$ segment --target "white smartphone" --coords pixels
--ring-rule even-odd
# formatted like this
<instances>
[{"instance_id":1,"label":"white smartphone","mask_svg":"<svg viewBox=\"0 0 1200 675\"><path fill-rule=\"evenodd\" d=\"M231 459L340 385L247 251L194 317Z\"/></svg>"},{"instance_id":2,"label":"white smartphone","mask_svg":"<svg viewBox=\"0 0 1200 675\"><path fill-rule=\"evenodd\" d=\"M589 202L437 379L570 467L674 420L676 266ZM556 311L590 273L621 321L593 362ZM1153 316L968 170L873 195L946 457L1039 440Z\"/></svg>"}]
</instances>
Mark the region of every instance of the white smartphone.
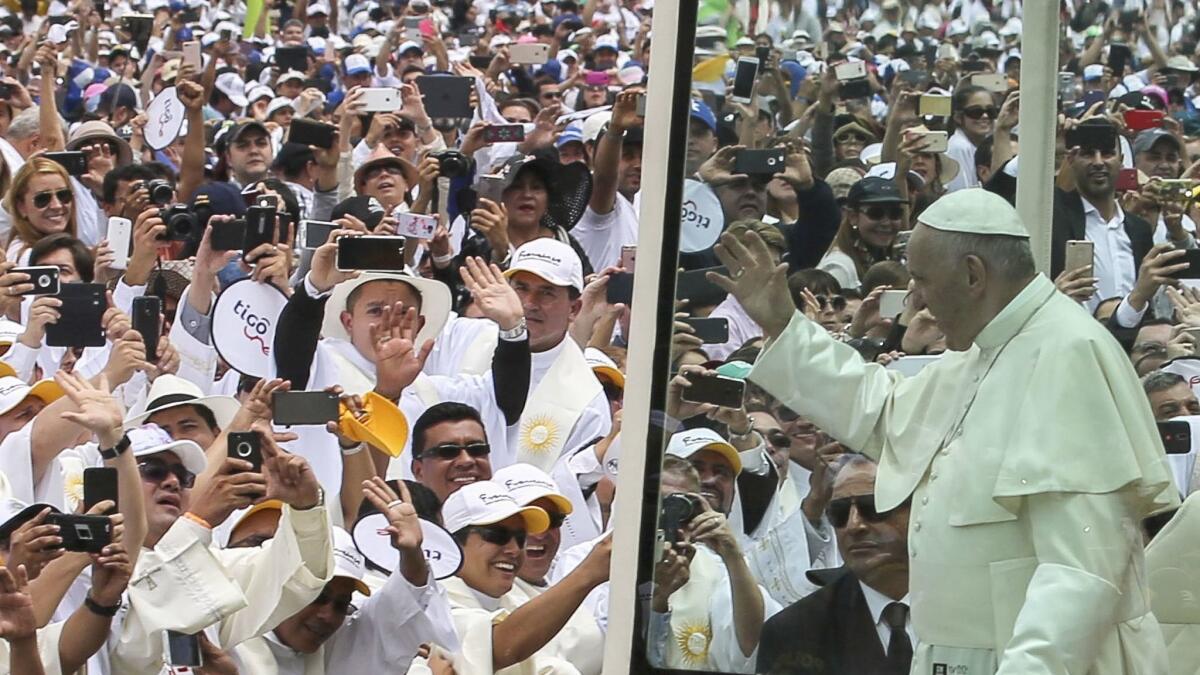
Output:
<instances>
[{"instance_id":1,"label":"white smartphone","mask_svg":"<svg viewBox=\"0 0 1200 675\"><path fill-rule=\"evenodd\" d=\"M1089 240L1070 240L1066 242L1065 257L1065 264L1064 269L1067 271L1072 271L1080 269L1084 267L1093 265L1094 261L1094 243Z\"/></svg>"},{"instance_id":2,"label":"white smartphone","mask_svg":"<svg viewBox=\"0 0 1200 675\"><path fill-rule=\"evenodd\" d=\"M866 65L864 61L849 61L835 65L835 76L840 81L844 81L865 78L867 74Z\"/></svg>"},{"instance_id":3,"label":"white smartphone","mask_svg":"<svg viewBox=\"0 0 1200 675\"><path fill-rule=\"evenodd\" d=\"M120 217L109 217L106 238L110 249L113 253L114 259L111 265L113 269L126 269L131 250L132 236L132 220Z\"/></svg>"},{"instance_id":4,"label":"white smartphone","mask_svg":"<svg viewBox=\"0 0 1200 675\"><path fill-rule=\"evenodd\" d=\"M381 87L379 88L366 88L361 91L360 99L363 103L363 112L394 112L401 109L402 103L400 90L392 87Z\"/></svg>"},{"instance_id":5,"label":"white smartphone","mask_svg":"<svg viewBox=\"0 0 1200 675\"><path fill-rule=\"evenodd\" d=\"M402 236L425 240L431 239L435 233L438 221L437 216L410 213L406 212L402 213L396 212L394 216L396 223L396 234Z\"/></svg>"},{"instance_id":6,"label":"white smartphone","mask_svg":"<svg viewBox=\"0 0 1200 675\"><path fill-rule=\"evenodd\" d=\"M908 291L904 290L887 290L880 296L879 307L880 316L884 318L894 318L903 312L905 307Z\"/></svg>"},{"instance_id":7,"label":"white smartphone","mask_svg":"<svg viewBox=\"0 0 1200 675\"><path fill-rule=\"evenodd\" d=\"M406 40L413 41L420 43L422 35L420 29L421 17L406 17L404 20L405 29L404 34Z\"/></svg>"},{"instance_id":8,"label":"white smartphone","mask_svg":"<svg viewBox=\"0 0 1200 675\"><path fill-rule=\"evenodd\" d=\"M541 65L547 63L549 56L549 45L541 43L527 43L525 44L511 44L509 47L509 59L511 63L523 65Z\"/></svg>"},{"instance_id":9,"label":"white smartphone","mask_svg":"<svg viewBox=\"0 0 1200 675\"><path fill-rule=\"evenodd\" d=\"M331 233L338 227L335 223L327 221L306 220L302 220L299 225L299 235L297 239L303 249L315 250L327 242Z\"/></svg>"},{"instance_id":10,"label":"white smartphone","mask_svg":"<svg viewBox=\"0 0 1200 675\"><path fill-rule=\"evenodd\" d=\"M977 73L972 76L970 81L972 85L979 86L991 92L998 93L1007 93L1008 89L1008 81L1005 75L997 73Z\"/></svg>"},{"instance_id":11,"label":"white smartphone","mask_svg":"<svg viewBox=\"0 0 1200 675\"><path fill-rule=\"evenodd\" d=\"M758 58L752 57L742 57L738 59L730 99L736 102L749 103L754 89L754 85L757 78L760 63Z\"/></svg>"},{"instance_id":12,"label":"white smartphone","mask_svg":"<svg viewBox=\"0 0 1200 675\"><path fill-rule=\"evenodd\" d=\"M947 151L948 147L948 135L946 131L929 131L916 133L908 132L914 136L921 136L925 140L921 147L920 151L927 153L943 153Z\"/></svg>"},{"instance_id":13,"label":"white smartphone","mask_svg":"<svg viewBox=\"0 0 1200 675\"><path fill-rule=\"evenodd\" d=\"M927 116L950 117L952 113L952 97L947 95L927 94L922 94L918 101L918 115L923 116Z\"/></svg>"},{"instance_id":14,"label":"white smartphone","mask_svg":"<svg viewBox=\"0 0 1200 675\"><path fill-rule=\"evenodd\" d=\"M182 63L193 65L198 74L201 67L201 44L197 41L189 41L182 44Z\"/></svg>"}]
</instances>

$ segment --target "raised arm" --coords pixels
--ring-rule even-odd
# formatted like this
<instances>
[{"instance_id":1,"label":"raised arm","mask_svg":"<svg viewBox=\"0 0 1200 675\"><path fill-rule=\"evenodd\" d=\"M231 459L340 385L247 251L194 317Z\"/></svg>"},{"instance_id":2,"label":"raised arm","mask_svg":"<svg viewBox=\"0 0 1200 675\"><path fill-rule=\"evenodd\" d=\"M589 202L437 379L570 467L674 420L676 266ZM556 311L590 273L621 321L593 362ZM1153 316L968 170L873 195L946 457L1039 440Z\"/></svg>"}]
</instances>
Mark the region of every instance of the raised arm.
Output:
<instances>
[{"instance_id":1,"label":"raised arm","mask_svg":"<svg viewBox=\"0 0 1200 675\"><path fill-rule=\"evenodd\" d=\"M639 124L636 111L637 92L625 91L618 95L612 111L612 116L607 130L599 141L593 164L593 189L588 206L596 213L603 215L611 212L614 208L619 179L618 175L625 131Z\"/></svg>"},{"instance_id":2,"label":"raised arm","mask_svg":"<svg viewBox=\"0 0 1200 675\"><path fill-rule=\"evenodd\" d=\"M177 88L178 98L185 107L188 129L184 143L178 183L176 187L177 201L181 203L187 203L194 193L204 182L205 148L203 109L206 99L202 85L189 80L180 78Z\"/></svg>"},{"instance_id":3,"label":"raised arm","mask_svg":"<svg viewBox=\"0 0 1200 675\"><path fill-rule=\"evenodd\" d=\"M467 258L459 272L476 305L484 315L499 326L501 334L492 362L493 393L498 406L504 415L507 425L515 424L522 414L530 386L531 358L529 347L528 331L524 329L525 318L521 301L495 264L488 265L480 258Z\"/></svg>"},{"instance_id":4,"label":"raised arm","mask_svg":"<svg viewBox=\"0 0 1200 675\"><path fill-rule=\"evenodd\" d=\"M53 46L45 44L37 49L36 58L41 68L42 75L39 86L39 130L42 143L45 149L50 152L62 151L65 147L65 139L55 97L55 83L58 71L58 56Z\"/></svg>"},{"instance_id":5,"label":"raised arm","mask_svg":"<svg viewBox=\"0 0 1200 675\"><path fill-rule=\"evenodd\" d=\"M37 643L37 631L32 600L29 591L27 574L23 566L19 566L14 571L0 566L0 634L8 643L10 654L9 671L13 673L27 673L31 675L45 675Z\"/></svg>"}]
</instances>

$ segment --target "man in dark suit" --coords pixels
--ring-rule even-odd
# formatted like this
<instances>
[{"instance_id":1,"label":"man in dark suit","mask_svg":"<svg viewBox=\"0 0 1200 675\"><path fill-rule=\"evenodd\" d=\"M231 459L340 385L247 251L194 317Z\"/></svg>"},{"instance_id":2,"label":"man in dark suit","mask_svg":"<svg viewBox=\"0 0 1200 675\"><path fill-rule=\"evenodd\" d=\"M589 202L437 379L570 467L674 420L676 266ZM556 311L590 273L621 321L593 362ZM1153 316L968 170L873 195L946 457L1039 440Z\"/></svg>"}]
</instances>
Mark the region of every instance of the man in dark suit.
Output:
<instances>
[{"instance_id":1,"label":"man in dark suit","mask_svg":"<svg viewBox=\"0 0 1200 675\"><path fill-rule=\"evenodd\" d=\"M838 547L846 564L839 570L825 570L811 574L815 581L825 581L827 585L768 619L762 630L756 672L774 675L908 675L912 655L913 641L908 610L908 570L907 533L910 507L906 504L883 514L874 510L875 463L861 455L849 454L835 476L832 495L827 511L836 532Z\"/></svg>"}]
</instances>

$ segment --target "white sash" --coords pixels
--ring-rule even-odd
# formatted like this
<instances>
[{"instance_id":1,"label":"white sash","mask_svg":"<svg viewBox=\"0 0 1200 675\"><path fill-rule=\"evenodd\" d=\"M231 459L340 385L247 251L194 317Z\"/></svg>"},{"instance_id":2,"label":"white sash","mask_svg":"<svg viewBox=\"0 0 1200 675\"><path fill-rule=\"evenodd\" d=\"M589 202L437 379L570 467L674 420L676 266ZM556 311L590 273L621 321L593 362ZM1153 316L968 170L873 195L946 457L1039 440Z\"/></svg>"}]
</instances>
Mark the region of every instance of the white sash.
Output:
<instances>
[{"instance_id":1,"label":"white sash","mask_svg":"<svg viewBox=\"0 0 1200 675\"><path fill-rule=\"evenodd\" d=\"M480 330L463 356L459 366L459 372L463 374L470 374L481 375L491 369L493 354L497 346L499 337L497 330Z\"/></svg>"},{"instance_id":2,"label":"white sash","mask_svg":"<svg viewBox=\"0 0 1200 675\"><path fill-rule=\"evenodd\" d=\"M724 575L719 563L698 549L689 567L689 581L670 596L670 627L673 635L661 636L651 636L651 640L662 640L665 644L664 652L667 669L710 670L715 667L709 653L713 637L709 607L714 591L721 582Z\"/></svg>"},{"instance_id":3,"label":"white sash","mask_svg":"<svg viewBox=\"0 0 1200 675\"><path fill-rule=\"evenodd\" d=\"M601 386L576 343L567 336L561 352L529 396L516 430L517 461L531 464L549 473L559 457L576 421L592 400L603 391Z\"/></svg>"}]
</instances>

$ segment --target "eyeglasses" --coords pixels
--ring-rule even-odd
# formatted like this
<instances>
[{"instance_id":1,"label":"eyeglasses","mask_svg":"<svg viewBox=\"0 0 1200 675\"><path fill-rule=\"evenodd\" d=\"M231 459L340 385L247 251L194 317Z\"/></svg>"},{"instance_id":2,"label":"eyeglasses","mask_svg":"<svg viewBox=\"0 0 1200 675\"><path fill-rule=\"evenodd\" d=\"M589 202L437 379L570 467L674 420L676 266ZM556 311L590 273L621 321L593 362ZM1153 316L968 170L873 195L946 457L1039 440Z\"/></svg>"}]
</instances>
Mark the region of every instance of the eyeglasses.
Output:
<instances>
[{"instance_id":1,"label":"eyeglasses","mask_svg":"<svg viewBox=\"0 0 1200 675\"><path fill-rule=\"evenodd\" d=\"M180 464L168 465L159 461L146 461L138 463L139 472L143 480L154 483L162 483L169 475L174 474L183 488L189 489L194 486L196 475Z\"/></svg>"},{"instance_id":2,"label":"eyeglasses","mask_svg":"<svg viewBox=\"0 0 1200 675\"><path fill-rule=\"evenodd\" d=\"M824 310L830 307L837 312L843 311L847 305L847 300L841 296L835 296L829 297L822 295L816 295L815 297L821 310Z\"/></svg>"},{"instance_id":3,"label":"eyeglasses","mask_svg":"<svg viewBox=\"0 0 1200 675\"><path fill-rule=\"evenodd\" d=\"M449 443L435 446L424 451L418 457L419 459L428 458L435 455L438 459L447 460L452 460L458 458L464 450L471 458L477 459L490 455L490 445L486 443L478 442L463 445Z\"/></svg>"},{"instance_id":4,"label":"eyeglasses","mask_svg":"<svg viewBox=\"0 0 1200 675\"><path fill-rule=\"evenodd\" d=\"M562 94L559 92L542 92L540 96L542 98L557 99L562 99Z\"/></svg>"},{"instance_id":5,"label":"eyeglasses","mask_svg":"<svg viewBox=\"0 0 1200 675\"><path fill-rule=\"evenodd\" d=\"M562 513L552 512L554 513L548 512L549 520L549 528L554 529L561 528L565 521L567 516Z\"/></svg>"},{"instance_id":6,"label":"eyeglasses","mask_svg":"<svg viewBox=\"0 0 1200 675\"><path fill-rule=\"evenodd\" d=\"M766 439L769 444L778 449L790 449L792 443L791 439L787 434L780 430L772 430L766 434Z\"/></svg>"},{"instance_id":7,"label":"eyeglasses","mask_svg":"<svg viewBox=\"0 0 1200 675\"><path fill-rule=\"evenodd\" d=\"M518 546L523 548L526 540L526 532L522 530L511 530L505 527L498 525L490 525L488 526L473 526L468 529L478 534L485 542L498 546L505 546L511 541L515 539Z\"/></svg>"},{"instance_id":8,"label":"eyeglasses","mask_svg":"<svg viewBox=\"0 0 1200 675\"><path fill-rule=\"evenodd\" d=\"M890 516L892 511L877 512L875 505L875 499L873 495L857 496L831 500L827 507L827 514L832 525L838 529L842 529L848 524L850 511L852 505L857 508L860 518L869 523L876 523L881 522Z\"/></svg>"},{"instance_id":9,"label":"eyeglasses","mask_svg":"<svg viewBox=\"0 0 1200 675\"><path fill-rule=\"evenodd\" d=\"M52 197L57 199L61 205L67 205L71 203L73 199L73 192L68 188L55 191L45 191L35 194L33 198L33 203L36 208L41 209L45 209L50 205Z\"/></svg>"},{"instance_id":10,"label":"eyeglasses","mask_svg":"<svg viewBox=\"0 0 1200 675\"><path fill-rule=\"evenodd\" d=\"M971 119L980 119L986 115L989 119L994 120L998 117L999 109L994 106L987 107L981 106L973 106L963 109L962 114Z\"/></svg>"},{"instance_id":11,"label":"eyeglasses","mask_svg":"<svg viewBox=\"0 0 1200 675\"><path fill-rule=\"evenodd\" d=\"M858 209L859 212L865 215L872 220L884 220L885 218L891 220L899 220L903 218L904 211L902 207L898 205L888 207L880 206L872 206Z\"/></svg>"}]
</instances>

